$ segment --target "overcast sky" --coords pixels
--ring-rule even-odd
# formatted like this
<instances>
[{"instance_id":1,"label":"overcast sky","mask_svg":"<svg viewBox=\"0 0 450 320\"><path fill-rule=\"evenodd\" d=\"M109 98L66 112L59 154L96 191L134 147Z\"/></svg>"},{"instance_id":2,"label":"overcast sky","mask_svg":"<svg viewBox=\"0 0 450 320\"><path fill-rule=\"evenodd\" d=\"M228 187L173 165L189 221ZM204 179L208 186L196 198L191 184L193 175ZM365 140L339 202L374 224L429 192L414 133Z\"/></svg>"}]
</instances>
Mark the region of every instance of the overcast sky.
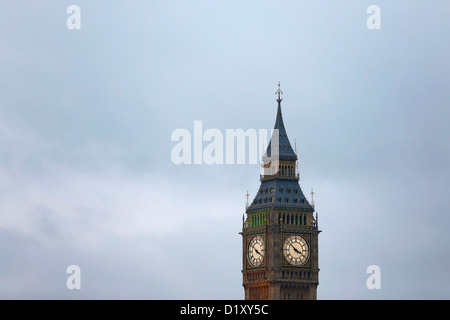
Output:
<instances>
[{"instance_id":1,"label":"overcast sky","mask_svg":"<svg viewBox=\"0 0 450 320\"><path fill-rule=\"evenodd\" d=\"M447 0L432 1L291 1L183 0L135 1L29 1L3 1L0 18L0 298L75 299L243 299L241 231L247 189L253 198L259 186L259 165L175 165L171 160L171 132L182 127L193 133L194 121L202 121L203 129L271 129L275 123L277 82L282 81L284 122L292 144L296 138L302 189L307 194L314 188L321 233L319 239L320 284L318 288L318 299L450 299L450 202L449 198L450 162L450 75L450 7ZM75 264L81 268L81 290L66 289L66 267ZM366 8L373 3L381 7L381 30L368 30ZM81 8L81 30L68 30L66 8L73 3ZM381 266L381 290L369 290L366 285L368 265Z\"/></svg>"}]
</instances>

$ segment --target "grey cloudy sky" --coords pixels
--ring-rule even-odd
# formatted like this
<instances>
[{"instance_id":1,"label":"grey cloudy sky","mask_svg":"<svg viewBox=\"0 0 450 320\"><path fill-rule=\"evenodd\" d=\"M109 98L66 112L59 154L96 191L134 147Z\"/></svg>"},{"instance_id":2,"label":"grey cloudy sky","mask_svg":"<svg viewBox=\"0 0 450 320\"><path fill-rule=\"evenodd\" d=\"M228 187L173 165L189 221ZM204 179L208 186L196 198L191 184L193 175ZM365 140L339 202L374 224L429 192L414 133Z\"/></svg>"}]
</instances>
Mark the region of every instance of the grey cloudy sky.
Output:
<instances>
[{"instance_id":1,"label":"grey cloudy sky","mask_svg":"<svg viewBox=\"0 0 450 320\"><path fill-rule=\"evenodd\" d=\"M307 193L313 187L320 219L319 258L321 272L318 299L450 299L449 181L450 177L449 108L450 7L447 1L255 1L82 1L16 1L2 2L0 20L0 298L243 299L240 234L246 191L253 197L259 185L259 165L173 165L170 156L175 143L169 139L176 128L192 130L194 121L202 120L204 129L272 128L276 114L275 89L279 80L284 91L283 114L289 139L297 141L302 188ZM66 267L73 264L80 265L82 290L66 289ZM366 289L367 267L375 263L381 267L381 290ZM77 4L81 10L81 30L70 30L66 28L67 6ZM366 8L373 3L381 7L381 30L368 30Z\"/></svg>"}]
</instances>

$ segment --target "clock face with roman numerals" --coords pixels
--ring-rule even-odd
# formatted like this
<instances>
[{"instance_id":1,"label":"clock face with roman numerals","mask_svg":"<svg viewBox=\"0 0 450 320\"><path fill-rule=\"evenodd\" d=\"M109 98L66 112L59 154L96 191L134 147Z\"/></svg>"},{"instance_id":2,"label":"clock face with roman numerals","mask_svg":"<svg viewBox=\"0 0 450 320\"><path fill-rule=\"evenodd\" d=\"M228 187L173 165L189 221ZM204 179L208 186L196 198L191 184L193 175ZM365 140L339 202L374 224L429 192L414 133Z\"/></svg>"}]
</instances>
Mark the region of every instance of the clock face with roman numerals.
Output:
<instances>
[{"instance_id":1,"label":"clock face with roman numerals","mask_svg":"<svg viewBox=\"0 0 450 320\"><path fill-rule=\"evenodd\" d=\"M257 235L256 234L251 240L248 247L248 259L250 263L253 267L257 267L260 266L263 260L265 253L265 249L264 240L261 236Z\"/></svg>"},{"instance_id":2,"label":"clock face with roman numerals","mask_svg":"<svg viewBox=\"0 0 450 320\"><path fill-rule=\"evenodd\" d=\"M309 251L308 244L302 236L298 235L292 235L287 237L283 245L283 254L285 258L288 263L294 266L300 266L304 264L307 260L309 255Z\"/></svg>"}]
</instances>

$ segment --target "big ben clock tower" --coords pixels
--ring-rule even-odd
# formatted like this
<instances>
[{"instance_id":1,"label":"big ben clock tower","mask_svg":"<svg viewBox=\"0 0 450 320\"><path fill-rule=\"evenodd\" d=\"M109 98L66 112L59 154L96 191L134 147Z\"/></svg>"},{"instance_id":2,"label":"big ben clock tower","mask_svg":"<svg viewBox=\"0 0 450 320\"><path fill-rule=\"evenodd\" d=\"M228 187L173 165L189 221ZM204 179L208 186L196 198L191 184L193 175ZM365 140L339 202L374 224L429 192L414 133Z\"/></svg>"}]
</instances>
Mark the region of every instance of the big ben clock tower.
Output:
<instances>
[{"instance_id":1,"label":"big ben clock tower","mask_svg":"<svg viewBox=\"0 0 450 320\"><path fill-rule=\"evenodd\" d=\"M277 98L278 105L276 120L272 138L262 159L262 173L260 177L261 185L253 201L246 207L246 218L243 224L242 236L243 244L243 284L246 300L294 300L317 299L317 287L319 283L318 246L318 236L321 231L318 228L317 213L314 217L314 204L308 202L299 184L299 179L296 150L294 152L287 136L283 121L281 109L282 92L278 83Z\"/></svg>"}]
</instances>

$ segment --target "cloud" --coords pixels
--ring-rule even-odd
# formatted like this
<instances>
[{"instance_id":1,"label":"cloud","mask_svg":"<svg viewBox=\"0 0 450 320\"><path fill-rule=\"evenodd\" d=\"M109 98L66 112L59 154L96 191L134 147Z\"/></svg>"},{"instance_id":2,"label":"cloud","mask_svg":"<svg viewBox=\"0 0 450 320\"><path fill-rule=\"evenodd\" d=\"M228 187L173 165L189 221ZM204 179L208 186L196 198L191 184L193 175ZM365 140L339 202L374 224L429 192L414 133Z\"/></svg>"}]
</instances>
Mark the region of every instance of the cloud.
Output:
<instances>
[{"instance_id":1,"label":"cloud","mask_svg":"<svg viewBox=\"0 0 450 320\"><path fill-rule=\"evenodd\" d=\"M174 182L174 177L148 172L138 175L117 159L104 164L100 171L95 163L81 167L75 162L59 162L52 154L55 146L35 132L28 130L16 120L1 125L4 155L0 175L0 236L2 243L0 255L9 257L0 267L1 297L7 299L23 298L27 299L130 298L220 298L224 295L233 298L241 298L240 277L240 239L239 232L242 210L228 200L236 195L225 186L212 190L208 184L194 184L184 179ZM81 292L69 291L65 286L67 265L78 264L82 271L82 288ZM218 272L223 272L226 280L234 273L234 281L225 283L217 282ZM90 156L91 146L79 150L81 158ZM101 147L92 152L99 162L104 158ZM223 199L217 199L216 191L223 195ZM209 267L210 263L217 265L212 271ZM235 235L228 241L224 241L230 234ZM228 269L230 259L235 266ZM179 287L177 291L170 290L175 286ZM193 286L201 289L192 291Z\"/></svg>"},{"instance_id":2,"label":"cloud","mask_svg":"<svg viewBox=\"0 0 450 320\"><path fill-rule=\"evenodd\" d=\"M240 228L247 189L253 197L259 185L258 166L175 166L170 160L171 132L179 127L191 130L194 120L202 120L206 128L272 128L276 111L275 92L277 80L282 84L284 119L291 142L297 138L301 184L306 194L313 186L323 232L320 236L321 298L448 298L447 274L448 266L448 182L450 178L448 126L448 43L442 40L449 6L443 1L432 6L403 1L382 5L382 30L367 31L365 6L328 2L278 7L274 4L244 4L240 2L210 2L207 6L187 3L156 2L111 6L105 1L81 2L82 28L79 32L66 29L66 6L16 1L4 5L9 14L0 19L0 29L4 30L0 47L0 195L0 257L0 284L3 298L242 298ZM81 292L67 291L65 268L71 264L81 265L83 283ZM382 291L369 291L365 286L367 265L379 263L382 273Z\"/></svg>"}]
</instances>

